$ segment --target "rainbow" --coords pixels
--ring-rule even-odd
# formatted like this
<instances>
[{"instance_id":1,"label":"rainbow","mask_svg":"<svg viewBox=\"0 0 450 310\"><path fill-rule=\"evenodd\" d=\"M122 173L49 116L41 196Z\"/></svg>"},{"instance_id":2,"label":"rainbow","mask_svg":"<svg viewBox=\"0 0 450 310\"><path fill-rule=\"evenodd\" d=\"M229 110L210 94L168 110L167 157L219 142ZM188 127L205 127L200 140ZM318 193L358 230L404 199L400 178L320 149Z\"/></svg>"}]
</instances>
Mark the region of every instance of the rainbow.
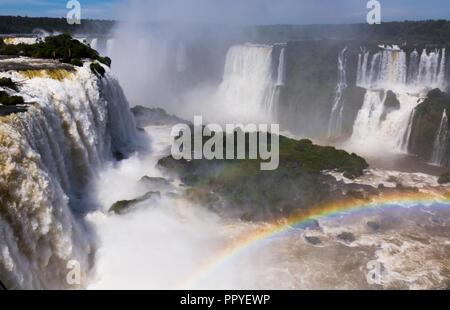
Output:
<instances>
[{"instance_id":1,"label":"rainbow","mask_svg":"<svg viewBox=\"0 0 450 310\"><path fill-rule=\"evenodd\" d=\"M195 283L209 274L218 269L228 261L237 256L250 247L284 232L291 228L301 226L306 224L314 219L331 217L344 214L351 214L359 211L366 210L384 209L397 206L407 207L437 205L446 207L450 207L450 192L442 193L437 192L428 194L419 192L411 193L397 193L385 194L369 199L371 200L349 199L325 203L310 209L300 212L289 218L281 220L263 227L259 230L255 232L245 236L224 249L206 261L192 274L181 283L177 288L182 289L192 288Z\"/></svg>"}]
</instances>

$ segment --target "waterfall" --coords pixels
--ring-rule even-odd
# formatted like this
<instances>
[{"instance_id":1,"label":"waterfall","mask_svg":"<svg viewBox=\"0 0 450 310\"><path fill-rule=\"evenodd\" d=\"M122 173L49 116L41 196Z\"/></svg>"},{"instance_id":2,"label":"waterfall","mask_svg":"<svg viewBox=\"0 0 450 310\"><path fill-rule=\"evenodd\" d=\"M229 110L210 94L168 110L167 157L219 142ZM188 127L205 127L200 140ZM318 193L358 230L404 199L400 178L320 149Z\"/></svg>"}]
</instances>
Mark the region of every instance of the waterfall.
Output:
<instances>
[{"instance_id":1,"label":"waterfall","mask_svg":"<svg viewBox=\"0 0 450 310\"><path fill-rule=\"evenodd\" d=\"M115 39L108 39L106 43L106 55L110 57L112 56L114 45Z\"/></svg>"},{"instance_id":2,"label":"waterfall","mask_svg":"<svg viewBox=\"0 0 450 310\"><path fill-rule=\"evenodd\" d=\"M90 258L94 251L81 216L92 207L82 196L91 178L106 162L113 159L113 152L128 153L132 148L137 134L134 120L118 83L107 68L104 77L100 79L91 72L88 62L74 71L59 70L58 75L49 70L0 73L0 77L8 76L15 81L21 81L20 94L28 102L33 102L24 113L12 114L0 118L0 235L0 269L1 279L9 288L36 289L75 288L66 282L69 261L76 260L80 265L82 278L81 287L86 285L86 276L90 267Z\"/></svg>"},{"instance_id":3,"label":"waterfall","mask_svg":"<svg viewBox=\"0 0 450 310\"><path fill-rule=\"evenodd\" d=\"M185 72L187 69L187 61L186 50L185 45L181 42L178 43L178 44L176 56L176 71L179 72Z\"/></svg>"},{"instance_id":4,"label":"waterfall","mask_svg":"<svg viewBox=\"0 0 450 310\"><path fill-rule=\"evenodd\" d=\"M439 72L437 79L437 83L439 88L444 89L446 89L447 86L445 78L445 68L446 62L445 64L446 56L446 50L444 47L442 50L442 55L440 63Z\"/></svg>"},{"instance_id":5,"label":"waterfall","mask_svg":"<svg viewBox=\"0 0 450 310\"><path fill-rule=\"evenodd\" d=\"M333 102L329 123L328 132L329 137L341 135L342 131L342 122L344 105L343 96L343 91L347 88L346 67L346 62L345 53L348 47L346 47L339 53L338 60L338 82L336 88L336 93Z\"/></svg>"},{"instance_id":6,"label":"waterfall","mask_svg":"<svg viewBox=\"0 0 450 310\"><path fill-rule=\"evenodd\" d=\"M98 40L99 39L95 38L91 41L90 46L92 49L97 50L98 46Z\"/></svg>"},{"instance_id":7,"label":"waterfall","mask_svg":"<svg viewBox=\"0 0 450 310\"><path fill-rule=\"evenodd\" d=\"M435 88L445 89L445 49L428 51L424 49L421 54L416 50L412 51L408 57L406 53L399 49L384 49L370 56L367 52L360 53L358 58L357 79L357 85L367 90L363 105L356 118L350 143L365 148L369 145L375 146L376 144L387 147L394 151L401 152L407 151L411 129L413 110L420 102L420 98L424 97L429 90ZM390 110L385 106L386 94L388 90L393 91L400 104L399 109ZM382 119L383 112L384 111L388 113L386 117Z\"/></svg>"},{"instance_id":8,"label":"waterfall","mask_svg":"<svg viewBox=\"0 0 450 310\"><path fill-rule=\"evenodd\" d=\"M448 145L450 136L449 131L449 126L447 114L444 108L442 119L438 130L436 136L433 146L432 161L433 164L445 166L448 159L449 158L445 158L446 152Z\"/></svg>"},{"instance_id":9,"label":"waterfall","mask_svg":"<svg viewBox=\"0 0 450 310\"><path fill-rule=\"evenodd\" d=\"M273 112L276 108L276 97L277 90L276 83L273 78L272 57L273 46L251 45L240 45L231 47L227 54L223 79L217 94L219 103L224 106L228 113L235 117L250 116L261 119L266 120L273 118Z\"/></svg>"},{"instance_id":10,"label":"waterfall","mask_svg":"<svg viewBox=\"0 0 450 310\"><path fill-rule=\"evenodd\" d=\"M284 86L285 84L285 48L282 48L280 53L279 62L277 73L277 81L276 86Z\"/></svg>"},{"instance_id":11,"label":"waterfall","mask_svg":"<svg viewBox=\"0 0 450 310\"><path fill-rule=\"evenodd\" d=\"M408 122L408 125L405 134L401 143L401 147L400 148L402 152L407 153L408 153L409 142L410 140L412 129L413 124L416 110L414 108L410 115Z\"/></svg>"}]
</instances>

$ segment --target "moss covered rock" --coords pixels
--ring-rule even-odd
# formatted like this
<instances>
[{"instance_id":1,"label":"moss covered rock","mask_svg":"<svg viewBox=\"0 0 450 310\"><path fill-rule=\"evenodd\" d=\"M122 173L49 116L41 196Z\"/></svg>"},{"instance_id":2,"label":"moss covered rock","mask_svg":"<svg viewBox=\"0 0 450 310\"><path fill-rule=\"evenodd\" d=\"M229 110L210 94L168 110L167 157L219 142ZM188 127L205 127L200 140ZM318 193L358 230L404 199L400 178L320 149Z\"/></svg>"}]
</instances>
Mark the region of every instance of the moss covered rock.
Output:
<instances>
[{"instance_id":1,"label":"moss covered rock","mask_svg":"<svg viewBox=\"0 0 450 310\"><path fill-rule=\"evenodd\" d=\"M16 83L15 83L9 78L3 77L5 78L0 78L0 86L3 87L7 87L13 90L17 91L17 87Z\"/></svg>"},{"instance_id":2,"label":"moss covered rock","mask_svg":"<svg viewBox=\"0 0 450 310\"><path fill-rule=\"evenodd\" d=\"M409 145L409 152L417 155L426 160L430 160L432 156L434 142L441 122L444 109L450 112L450 98L449 94L443 92L438 89L434 89L428 93L427 97L421 104L416 107L411 133ZM448 148L446 152L447 158L450 158L450 143L448 143ZM447 165L448 167L450 164L450 160Z\"/></svg>"},{"instance_id":3,"label":"moss covered rock","mask_svg":"<svg viewBox=\"0 0 450 310\"><path fill-rule=\"evenodd\" d=\"M280 156L278 169L267 171L260 170L261 159L251 160L176 160L170 156L161 159L158 164L163 169L178 176L184 183L190 187L186 189L185 196L192 201L219 210L224 207L228 208L254 219L273 217L290 214L304 208L310 207L330 197L332 192L329 183L335 181L334 178L323 174L322 170L336 170L348 173L352 176L360 176L368 165L363 158L332 147L324 147L315 145L309 140L295 140L280 136Z\"/></svg>"},{"instance_id":4,"label":"moss covered rock","mask_svg":"<svg viewBox=\"0 0 450 310\"><path fill-rule=\"evenodd\" d=\"M97 75L104 76L105 72L106 72L104 68L98 63L94 62L95 63L91 63L90 68L93 73Z\"/></svg>"},{"instance_id":5,"label":"moss covered rock","mask_svg":"<svg viewBox=\"0 0 450 310\"><path fill-rule=\"evenodd\" d=\"M23 104L25 103L23 97L19 96L9 96L6 92L2 91L0 91L0 104L7 106L13 106Z\"/></svg>"},{"instance_id":6,"label":"moss covered rock","mask_svg":"<svg viewBox=\"0 0 450 310\"><path fill-rule=\"evenodd\" d=\"M118 201L111 206L108 212L112 212L118 214L123 214L130 210L130 209L138 204L154 198L160 198L161 196L160 192L157 192L151 191L135 199Z\"/></svg>"},{"instance_id":7,"label":"moss covered rock","mask_svg":"<svg viewBox=\"0 0 450 310\"><path fill-rule=\"evenodd\" d=\"M441 184L445 184L450 183L450 173L446 173L446 174L441 175L438 180L438 183Z\"/></svg>"},{"instance_id":8,"label":"moss covered rock","mask_svg":"<svg viewBox=\"0 0 450 310\"><path fill-rule=\"evenodd\" d=\"M388 114L399 109L400 109L400 103L395 93L390 90L388 90L386 94L386 97L383 108L383 112L381 116L381 121L385 120Z\"/></svg>"}]
</instances>

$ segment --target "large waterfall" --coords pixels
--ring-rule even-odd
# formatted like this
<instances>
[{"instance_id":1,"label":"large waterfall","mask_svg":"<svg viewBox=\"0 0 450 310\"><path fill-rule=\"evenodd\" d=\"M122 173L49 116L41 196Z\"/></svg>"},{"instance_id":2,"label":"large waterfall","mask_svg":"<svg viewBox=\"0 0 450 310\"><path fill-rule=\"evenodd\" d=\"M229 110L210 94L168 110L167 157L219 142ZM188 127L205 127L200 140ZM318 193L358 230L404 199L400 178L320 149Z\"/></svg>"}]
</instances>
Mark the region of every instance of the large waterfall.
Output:
<instances>
[{"instance_id":1,"label":"large waterfall","mask_svg":"<svg viewBox=\"0 0 450 310\"><path fill-rule=\"evenodd\" d=\"M340 135L342 131L342 124L344 104L343 98L343 91L347 88L346 67L346 62L345 53L348 47L345 47L340 53L338 57L338 83L336 87L336 92L335 97L333 102L331 114L329 122L328 135L329 137L336 136Z\"/></svg>"},{"instance_id":2,"label":"large waterfall","mask_svg":"<svg viewBox=\"0 0 450 310\"><path fill-rule=\"evenodd\" d=\"M432 163L438 165L446 165L449 159L445 157L450 137L449 128L449 124L446 110L444 109L441 122L434 142L433 147L432 159Z\"/></svg>"},{"instance_id":3,"label":"large waterfall","mask_svg":"<svg viewBox=\"0 0 450 310\"><path fill-rule=\"evenodd\" d=\"M363 105L357 116L350 141L355 146L366 148L384 146L391 151L402 152L406 151L408 143L405 138L409 139L410 128L413 110L430 89L439 88L444 91L446 87L445 74L445 49L428 51L424 49L421 54L415 50L408 55L397 47L381 50L373 55L366 51L359 53L356 85L367 89ZM390 106L391 102L386 102L388 90L392 91L399 103L399 106Z\"/></svg>"},{"instance_id":4,"label":"large waterfall","mask_svg":"<svg viewBox=\"0 0 450 310\"><path fill-rule=\"evenodd\" d=\"M272 60L274 48L273 46L254 45L240 45L231 47L227 54L223 80L218 91L218 100L223 107L232 115L239 116L251 116L255 119L268 121L274 119L275 115L278 94L277 87L284 85L284 50L281 49L277 76L274 77L276 71Z\"/></svg>"},{"instance_id":5,"label":"large waterfall","mask_svg":"<svg viewBox=\"0 0 450 310\"><path fill-rule=\"evenodd\" d=\"M33 102L26 112L0 117L0 268L1 280L10 288L40 289L55 288L76 288L67 284L68 263L74 260L81 265L81 287L85 286L93 252L92 241L85 232L86 228L81 215L93 207L84 193L89 181L107 161L112 160L114 152L124 154L135 148L131 143L136 140L136 127L127 102L118 83L108 70L102 79L93 74L87 62L83 67L70 71L59 69L24 71L12 71L0 73L0 77L9 77L20 82L20 94L28 102Z\"/></svg>"}]
</instances>

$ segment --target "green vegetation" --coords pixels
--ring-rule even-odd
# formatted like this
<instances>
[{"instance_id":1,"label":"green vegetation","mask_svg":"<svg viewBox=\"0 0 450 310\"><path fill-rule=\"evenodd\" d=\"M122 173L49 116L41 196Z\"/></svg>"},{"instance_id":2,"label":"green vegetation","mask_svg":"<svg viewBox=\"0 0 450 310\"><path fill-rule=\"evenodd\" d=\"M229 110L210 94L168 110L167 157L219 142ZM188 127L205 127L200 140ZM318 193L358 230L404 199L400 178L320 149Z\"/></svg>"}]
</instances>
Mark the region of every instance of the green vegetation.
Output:
<instances>
[{"instance_id":1,"label":"green vegetation","mask_svg":"<svg viewBox=\"0 0 450 310\"><path fill-rule=\"evenodd\" d=\"M356 240L356 239L353 233L347 232L342 232L336 237L339 239L344 241L348 243L350 243Z\"/></svg>"},{"instance_id":2,"label":"green vegetation","mask_svg":"<svg viewBox=\"0 0 450 310\"><path fill-rule=\"evenodd\" d=\"M438 183L441 184L445 184L450 183L450 173L446 173L446 174L441 175L438 180Z\"/></svg>"},{"instance_id":3,"label":"green vegetation","mask_svg":"<svg viewBox=\"0 0 450 310\"><path fill-rule=\"evenodd\" d=\"M394 44L401 45L405 42L410 45L437 44L450 44L450 21L444 20L428 20L425 21L384 22L378 25L360 24L324 25L273 25L250 27L246 27L248 40L263 43L270 43L301 40L326 39L334 39L357 40L371 42L378 42L382 41L386 44Z\"/></svg>"},{"instance_id":4,"label":"green vegetation","mask_svg":"<svg viewBox=\"0 0 450 310\"><path fill-rule=\"evenodd\" d=\"M413 123L411 134L409 149L410 152L419 156L426 160L430 159L432 154L434 141L441 122L444 109L449 112L450 110L450 95L441 91L438 89L434 89L428 93L427 97L421 104L417 106ZM446 154L450 159L450 144Z\"/></svg>"},{"instance_id":5,"label":"green vegetation","mask_svg":"<svg viewBox=\"0 0 450 310\"><path fill-rule=\"evenodd\" d=\"M352 177L360 176L368 165L363 158L332 147L325 147L314 145L308 140L297 141L280 135L280 164L277 170L265 171L260 170L261 159L253 160L194 160L190 161L173 159L171 156L161 159L158 164L162 168L179 176L186 185L193 186L186 190L185 194L188 199L214 209L225 205L230 208L240 212L244 220L252 220L258 217L263 218L289 214L303 208L309 207L331 197L331 189L329 183L333 182L334 178L324 175L321 170L337 170L345 173Z\"/></svg>"},{"instance_id":6,"label":"green vegetation","mask_svg":"<svg viewBox=\"0 0 450 310\"><path fill-rule=\"evenodd\" d=\"M111 65L111 59L107 57L101 57L98 52L86 45L74 39L68 34L63 34L59 35L46 37L44 42L40 42L30 45L26 44L10 45L4 45L0 47L0 54L6 55L23 56L48 59L58 59L64 63L71 63L73 62L79 65L82 58L87 58L99 61L109 66Z\"/></svg>"},{"instance_id":7,"label":"green vegetation","mask_svg":"<svg viewBox=\"0 0 450 310\"><path fill-rule=\"evenodd\" d=\"M2 91L0 91L0 104L7 106L16 106L14 105L24 104L24 100L23 97L19 96L9 96L6 92Z\"/></svg>"},{"instance_id":8,"label":"green vegetation","mask_svg":"<svg viewBox=\"0 0 450 310\"><path fill-rule=\"evenodd\" d=\"M114 21L102 20L91 20L83 19L80 25L75 24L73 25L69 25L66 18L29 17L11 16L0 16L0 33L7 34L7 33L22 34L31 34L37 29L42 29L48 32L52 32L55 31L74 34L79 33L99 34L102 35L109 32L115 23Z\"/></svg>"},{"instance_id":9,"label":"green vegetation","mask_svg":"<svg viewBox=\"0 0 450 310\"><path fill-rule=\"evenodd\" d=\"M7 87L13 90L17 91L17 87L15 83L9 78L7 78L3 77L5 78L0 78L0 86L3 87Z\"/></svg>"},{"instance_id":10,"label":"green vegetation","mask_svg":"<svg viewBox=\"0 0 450 310\"><path fill-rule=\"evenodd\" d=\"M79 67L83 66L83 65L82 61L78 58L72 58L70 62L70 64L74 65L75 66L79 66Z\"/></svg>"},{"instance_id":11,"label":"green vegetation","mask_svg":"<svg viewBox=\"0 0 450 310\"><path fill-rule=\"evenodd\" d=\"M90 67L91 71L95 74L98 74L102 76L105 74L105 70L99 63L93 62L95 63L91 63Z\"/></svg>"},{"instance_id":12,"label":"green vegetation","mask_svg":"<svg viewBox=\"0 0 450 310\"><path fill-rule=\"evenodd\" d=\"M314 245L318 245L322 243L320 239L320 238L313 236L305 236L305 240L311 244Z\"/></svg>"}]
</instances>

